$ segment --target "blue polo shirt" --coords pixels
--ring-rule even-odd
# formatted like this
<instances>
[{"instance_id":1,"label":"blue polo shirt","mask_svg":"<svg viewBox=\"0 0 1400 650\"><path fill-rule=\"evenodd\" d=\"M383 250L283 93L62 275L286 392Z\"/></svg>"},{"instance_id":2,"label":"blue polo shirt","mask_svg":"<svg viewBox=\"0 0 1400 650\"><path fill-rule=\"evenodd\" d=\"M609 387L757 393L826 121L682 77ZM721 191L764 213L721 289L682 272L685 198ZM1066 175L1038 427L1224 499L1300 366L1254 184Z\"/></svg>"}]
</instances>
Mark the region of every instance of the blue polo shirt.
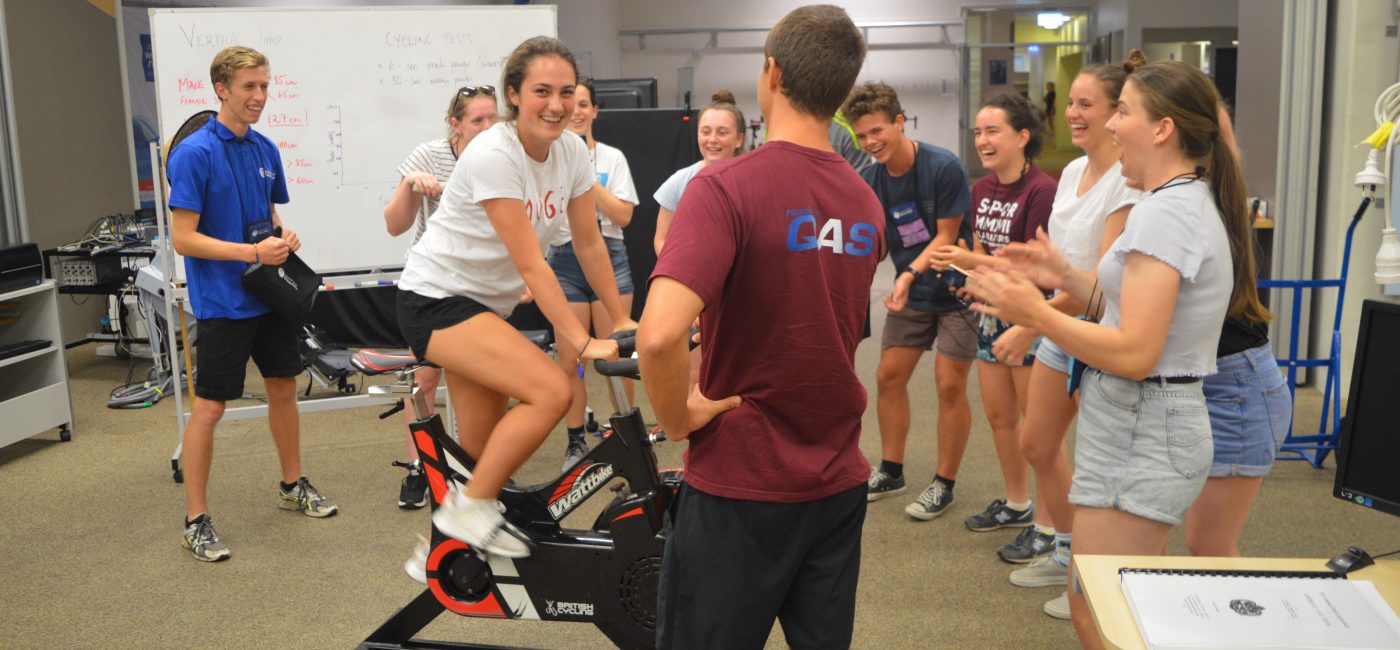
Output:
<instances>
[{"instance_id":1,"label":"blue polo shirt","mask_svg":"<svg viewBox=\"0 0 1400 650\"><path fill-rule=\"evenodd\" d=\"M271 203L286 204L289 199L280 153L273 142L250 128L245 137L238 137L215 119L211 119L204 128L189 136L175 148L166 166L171 190L169 207L189 210L199 215L198 232L216 239L232 242L249 242L249 228L271 219ZM217 318L246 319L271 311L263 302L245 292L240 278L249 265L243 261L215 260L185 257L186 279L196 319Z\"/></svg>"}]
</instances>

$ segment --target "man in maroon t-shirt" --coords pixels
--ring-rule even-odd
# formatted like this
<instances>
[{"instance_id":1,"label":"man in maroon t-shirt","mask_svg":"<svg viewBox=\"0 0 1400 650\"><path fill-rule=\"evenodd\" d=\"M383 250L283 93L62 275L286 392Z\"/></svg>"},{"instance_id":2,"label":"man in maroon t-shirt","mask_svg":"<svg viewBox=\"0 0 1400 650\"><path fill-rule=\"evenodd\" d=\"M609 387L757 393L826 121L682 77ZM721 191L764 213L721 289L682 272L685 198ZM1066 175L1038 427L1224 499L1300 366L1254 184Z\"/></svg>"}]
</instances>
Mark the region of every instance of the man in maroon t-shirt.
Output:
<instances>
[{"instance_id":1,"label":"man in maroon t-shirt","mask_svg":"<svg viewBox=\"0 0 1400 650\"><path fill-rule=\"evenodd\" d=\"M825 5L799 8L782 19L769 34L757 93L769 129L768 143L756 152L706 167L691 181L677 210L670 235L655 268L638 335L638 353L645 385L662 426L672 440L689 439L686 476L663 560L658 611L658 648L761 648L777 617L793 647L844 647L851 644L868 466L857 446L867 397L853 367L856 347L861 338L873 276L883 252L884 213L872 190L828 144L828 123L854 83L866 51L861 35L842 8ZM689 326L698 314L705 351L698 386L687 396Z\"/></svg>"}]
</instances>

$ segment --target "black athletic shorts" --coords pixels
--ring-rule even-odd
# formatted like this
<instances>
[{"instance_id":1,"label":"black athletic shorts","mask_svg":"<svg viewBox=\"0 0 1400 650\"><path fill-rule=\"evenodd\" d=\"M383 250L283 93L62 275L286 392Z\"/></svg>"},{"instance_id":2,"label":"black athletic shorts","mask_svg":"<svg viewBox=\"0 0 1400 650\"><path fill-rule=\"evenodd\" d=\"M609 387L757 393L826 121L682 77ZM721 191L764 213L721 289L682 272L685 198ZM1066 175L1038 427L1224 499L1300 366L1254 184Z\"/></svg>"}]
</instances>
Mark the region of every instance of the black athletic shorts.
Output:
<instances>
[{"instance_id":1,"label":"black athletic shorts","mask_svg":"<svg viewBox=\"0 0 1400 650\"><path fill-rule=\"evenodd\" d=\"M428 345L433 331L447 328L467 320L491 309L470 298L457 296L445 298L430 298L401 288L398 293L396 310L399 327L406 343L419 361L425 361Z\"/></svg>"},{"instance_id":2,"label":"black athletic shorts","mask_svg":"<svg viewBox=\"0 0 1400 650\"><path fill-rule=\"evenodd\" d=\"M685 484L682 488L664 554L658 593L657 648L685 650L720 648L739 650L764 648L776 618L781 623L788 646L798 649L849 648L852 638L863 524L868 501L865 483L824 499L799 503L773 503L730 499L709 495Z\"/></svg>"},{"instance_id":3,"label":"black athletic shorts","mask_svg":"<svg viewBox=\"0 0 1400 650\"><path fill-rule=\"evenodd\" d=\"M198 343L196 347L197 374L194 391L199 398L226 402L243 396L247 364L251 356L263 377L294 377L302 372L303 366L299 350L300 328L273 312L259 316L245 319L210 318L198 320Z\"/></svg>"}]
</instances>

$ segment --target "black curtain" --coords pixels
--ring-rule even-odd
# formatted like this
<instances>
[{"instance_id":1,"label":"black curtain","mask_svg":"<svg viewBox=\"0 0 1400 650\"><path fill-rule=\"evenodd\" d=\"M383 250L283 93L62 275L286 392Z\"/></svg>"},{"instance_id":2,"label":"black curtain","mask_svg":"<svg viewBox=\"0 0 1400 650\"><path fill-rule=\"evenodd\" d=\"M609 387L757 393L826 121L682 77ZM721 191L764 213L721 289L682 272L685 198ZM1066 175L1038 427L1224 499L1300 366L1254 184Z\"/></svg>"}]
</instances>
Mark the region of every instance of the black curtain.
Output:
<instances>
[{"instance_id":1,"label":"black curtain","mask_svg":"<svg viewBox=\"0 0 1400 650\"><path fill-rule=\"evenodd\" d=\"M696 137L697 112L681 109L603 109L595 123L594 134L597 139L621 150L627 159L640 201L624 234L635 289L632 318L639 318L646 300L647 282L656 260L653 244L658 206L652 195L674 172L700 160ZM346 346L403 347L395 314L396 286L328 290L319 294L313 312L313 323L327 332L330 341ZM519 329L550 329L550 325L534 303L518 307L507 321Z\"/></svg>"}]
</instances>

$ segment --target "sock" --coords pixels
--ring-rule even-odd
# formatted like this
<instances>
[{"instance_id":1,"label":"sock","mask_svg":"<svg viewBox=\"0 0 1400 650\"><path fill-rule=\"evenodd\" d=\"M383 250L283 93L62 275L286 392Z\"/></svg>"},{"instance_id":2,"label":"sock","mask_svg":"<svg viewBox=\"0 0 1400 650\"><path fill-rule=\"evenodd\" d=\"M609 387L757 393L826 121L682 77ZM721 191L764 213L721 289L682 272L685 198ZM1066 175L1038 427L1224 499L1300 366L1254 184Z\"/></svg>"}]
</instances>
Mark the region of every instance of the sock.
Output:
<instances>
[{"instance_id":1,"label":"sock","mask_svg":"<svg viewBox=\"0 0 1400 650\"><path fill-rule=\"evenodd\" d=\"M585 437L585 428L582 426L578 427L566 427L567 429L568 440L571 442L583 441Z\"/></svg>"},{"instance_id":2,"label":"sock","mask_svg":"<svg viewBox=\"0 0 1400 650\"><path fill-rule=\"evenodd\" d=\"M295 482L290 484L283 482L279 480L279 484L281 488L284 492L289 492L296 487L297 483Z\"/></svg>"},{"instance_id":3,"label":"sock","mask_svg":"<svg viewBox=\"0 0 1400 650\"><path fill-rule=\"evenodd\" d=\"M897 463L882 459L879 470L893 478L902 478L903 463Z\"/></svg>"},{"instance_id":4,"label":"sock","mask_svg":"<svg viewBox=\"0 0 1400 650\"><path fill-rule=\"evenodd\" d=\"M208 519L207 513L203 513L193 519L185 519L185 526L187 527L194 524L203 522Z\"/></svg>"},{"instance_id":5,"label":"sock","mask_svg":"<svg viewBox=\"0 0 1400 650\"><path fill-rule=\"evenodd\" d=\"M1054 535L1055 531L1053 527L1040 524L1036 523L1034 527L1037 533L1041 535Z\"/></svg>"},{"instance_id":6,"label":"sock","mask_svg":"<svg viewBox=\"0 0 1400 650\"><path fill-rule=\"evenodd\" d=\"M956 482L956 479L949 479L937 474L936 473L932 481L942 483L947 491L952 491Z\"/></svg>"},{"instance_id":7,"label":"sock","mask_svg":"<svg viewBox=\"0 0 1400 650\"><path fill-rule=\"evenodd\" d=\"M1023 502L1013 502L1008 499L1006 502L1006 507L1017 512L1025 512L1031 507L1031 501Z\"/></svg>"},{"instance_id":8,"label":"sock","mask_svg":"<svg viewBox=\"0 0 1400 650\"><path fill-rule=\"evenodd\" d=\"M1055 551L1052 557L1054 562L1067 569L1070 566L1072 533L1061 533L1057 532L1055 535Z\"/></svg>"}]
</instances>

